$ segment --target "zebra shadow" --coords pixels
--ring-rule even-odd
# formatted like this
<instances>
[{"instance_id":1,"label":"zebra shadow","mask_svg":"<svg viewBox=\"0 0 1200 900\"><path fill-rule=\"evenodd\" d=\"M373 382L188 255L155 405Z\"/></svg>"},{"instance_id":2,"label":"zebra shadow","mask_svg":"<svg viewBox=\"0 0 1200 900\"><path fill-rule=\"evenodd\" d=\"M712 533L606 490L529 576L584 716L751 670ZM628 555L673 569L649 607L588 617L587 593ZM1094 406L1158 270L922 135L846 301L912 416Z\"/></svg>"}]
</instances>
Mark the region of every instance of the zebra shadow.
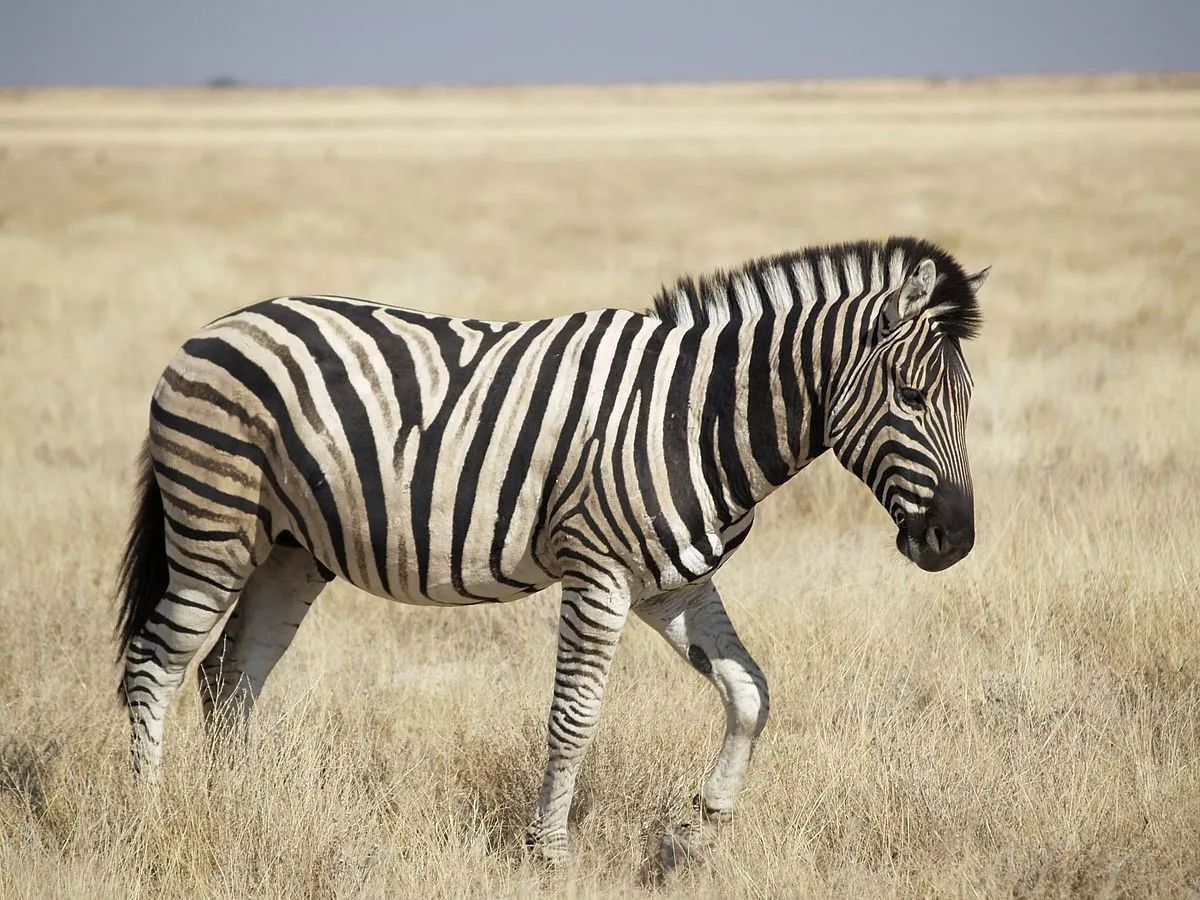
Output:
<instances>
[{"instance_id":1,"label":"zebra shadow","mask_svg":"<svg viewBox=\"0 0 1200 900\"><path fill-rule=\"evenodd\" d=\"M59 752L59 744L53 740L47 740L37 744L11 739L0 747L0 793L7 794L27 810L31 818L40 819L45 817L48 808L46 787L51 776L50 771Z\"/></svg>"}]
</instances>

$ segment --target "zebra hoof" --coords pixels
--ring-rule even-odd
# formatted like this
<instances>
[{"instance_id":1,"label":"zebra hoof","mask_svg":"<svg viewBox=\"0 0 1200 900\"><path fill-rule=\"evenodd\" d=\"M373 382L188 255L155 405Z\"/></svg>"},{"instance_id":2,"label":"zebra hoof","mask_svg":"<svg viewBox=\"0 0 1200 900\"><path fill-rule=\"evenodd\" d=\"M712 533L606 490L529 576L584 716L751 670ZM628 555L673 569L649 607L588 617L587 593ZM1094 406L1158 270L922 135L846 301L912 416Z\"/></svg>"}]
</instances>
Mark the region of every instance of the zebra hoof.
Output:
<instances>
[{"instance_id":1,"label":"zebra hoof","mask_svg":"<svg viewBox=\"0 0 1200 900\"><path fill-rule=\"evenodd\" d=\"M727 808L720 808L709 806L700 793L697 793L692 800L693 807L702 817L705 822L717 824L723 824L732 820L732 810Z\"/></svg>"}]
</instances>

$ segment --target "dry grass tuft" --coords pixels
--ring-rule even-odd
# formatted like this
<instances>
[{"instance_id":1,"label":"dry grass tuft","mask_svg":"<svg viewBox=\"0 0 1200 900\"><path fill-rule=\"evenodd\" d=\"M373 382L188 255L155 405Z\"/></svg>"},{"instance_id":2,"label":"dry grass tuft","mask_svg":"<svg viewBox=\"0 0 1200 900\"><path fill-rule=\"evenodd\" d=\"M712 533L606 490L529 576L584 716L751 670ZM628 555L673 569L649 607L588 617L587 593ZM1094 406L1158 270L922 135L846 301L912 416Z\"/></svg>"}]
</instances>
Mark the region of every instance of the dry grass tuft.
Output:
<instances>
[{"instance_id":1,"label":"dry grass tuft","mask_svg":"<svg viewBox=\"0 0 1200 900\"><path fill-rule=\"evenodd\" d=\"M1194 78L1169 83L1029 81L924 87L904 84L393 92L25 92L0 95L0 560L0 896L579 896L982 895L1194 896L1200 889L1200 572L1199 257L1194 231L1200 188L1200 98ZM264 696L247 753L213 758L202 735L194 690L185 689L168 725L169 765L157 799L133 790L126 773L125 728L113 696L112 581L150 389L170 353L193 329L230 308L282 292L335 292L490 318L527 317L592 306L645 307L660 282L789 246L911 232L943 242L971 268L993 263L983 337L968 349L977 384L970 439L979 500L977 551L944 576L926 576L896 558L884 517L863 489L827 459L767 503L748 545L718 578L744 638L772 680L773 709L738 816L705 850L703 863L647 889L662 833L685 820L723 725L715 695L646 630L632 625L616 664L603 727L581 777L574 826L576 860L562 873L531 866L520 847L540 775L555 633L555 592L501 609L440 611L401 608L336 587L323 596Z\"/></svg>"}]
</instances>

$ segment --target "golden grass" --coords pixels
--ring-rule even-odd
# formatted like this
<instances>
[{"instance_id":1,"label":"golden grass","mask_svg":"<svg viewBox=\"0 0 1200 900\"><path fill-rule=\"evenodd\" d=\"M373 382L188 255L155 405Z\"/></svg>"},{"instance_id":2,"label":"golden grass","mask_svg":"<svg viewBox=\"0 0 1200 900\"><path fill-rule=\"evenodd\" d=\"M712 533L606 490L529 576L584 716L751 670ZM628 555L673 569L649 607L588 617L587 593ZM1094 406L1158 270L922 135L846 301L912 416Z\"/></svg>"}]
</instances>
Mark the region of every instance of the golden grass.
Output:
<instances>
[{"instance_id":1,"label":"golden grass","mask_svg":"<svg viewBox=\"0 0 1200 900\"><path fill-rule=\"evenodd\" d=\"M114 696L112 582L150 390L174 347L211 317L258 298L291 292L335 292L496 319L599 306L642 306L673 276L805 244L909 232L940 240L971 269L991 263L983 338L968 348L977 383L969 438L979 501L977 550L949 573L930 577L897 559L886 518L859 484L826 459L767 503L750 542L718 578L735 621L772 682L773 708L736 821L723 830L706 863L658 890L664 895L1191 895L1200 890L1200 309L1195 302L1200 276L1200 89L1186 77L1171 82L1054 80L931 86L898 83L582 89L264 92L10 92L0 96L0 559L0 895L29 896L626 895L636 891L648 844L662 824L685 819L723 724L715 694L639 624L632 624L616 663L603 723L577 792L574 865L556 874L529 863L518 848L540 773L553 660L555 592L499 609L436 611L391 605L338 585L324 595L262 697L251 755L233 768L207 762L191 681L172 712L165 788L156 800L133 791L126 776L125 726Z\"/></svg>"}]
</instances>

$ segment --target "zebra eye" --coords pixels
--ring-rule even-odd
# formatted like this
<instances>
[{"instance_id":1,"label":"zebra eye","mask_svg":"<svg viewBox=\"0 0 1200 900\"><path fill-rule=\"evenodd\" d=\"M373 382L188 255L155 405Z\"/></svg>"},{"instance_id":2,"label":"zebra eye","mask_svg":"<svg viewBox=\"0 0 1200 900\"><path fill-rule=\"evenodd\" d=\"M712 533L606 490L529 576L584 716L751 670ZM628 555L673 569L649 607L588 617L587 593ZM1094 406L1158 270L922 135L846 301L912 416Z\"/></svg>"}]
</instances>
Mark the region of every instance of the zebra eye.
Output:
<instances>
[{"instance_id":1,"label":"zebra eye","mask_svg":"<svg viewBox=\"0 0 1200 900\"><path fill-rule=\"evenodd\" d=\"M902 404L916 411L924 410L925 406L925 398L922 392L916 389L908 387L901 387L898 393Z\"/></svg>"}]
</instances>

